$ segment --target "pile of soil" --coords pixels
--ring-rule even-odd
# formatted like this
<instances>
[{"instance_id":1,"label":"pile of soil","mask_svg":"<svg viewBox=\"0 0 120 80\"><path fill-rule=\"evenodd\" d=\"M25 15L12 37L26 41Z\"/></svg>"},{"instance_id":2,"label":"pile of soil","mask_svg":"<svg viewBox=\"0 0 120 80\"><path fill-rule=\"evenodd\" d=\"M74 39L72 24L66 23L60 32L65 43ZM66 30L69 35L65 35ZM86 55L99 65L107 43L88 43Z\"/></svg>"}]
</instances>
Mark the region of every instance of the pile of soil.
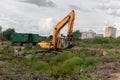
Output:
<instances>
[{"instance_id":1,"label":"pile of soil","mask_svg":"<svg viewBox=\"0 0 120 80\"><path fill-rule=\"evenodd\" d=\"M87 73L92 77L96 77L94 78L98 77L96 78L102 78L104 80L119 80L118 77L119 79L120 75L116 74L118 75L114 75L117 73L120 73L120 62L104 61L106 62L104 62L98 66L95 67L88 70ZM116 77L115 78L115 76L116 76Z\"/></svg>"}]
</instances>

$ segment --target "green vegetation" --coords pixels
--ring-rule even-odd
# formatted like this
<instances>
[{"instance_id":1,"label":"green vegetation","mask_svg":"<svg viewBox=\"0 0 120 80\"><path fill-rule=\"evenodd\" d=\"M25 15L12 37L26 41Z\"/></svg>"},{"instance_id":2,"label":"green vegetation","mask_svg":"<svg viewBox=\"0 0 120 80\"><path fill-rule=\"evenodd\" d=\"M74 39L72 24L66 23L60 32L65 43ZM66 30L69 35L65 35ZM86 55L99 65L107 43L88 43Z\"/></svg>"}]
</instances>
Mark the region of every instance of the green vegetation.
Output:
<instances>
[{"instance_id":1,"label":"green vegetation","mask_svg":"<svg viewBox=\"0 0 120 80\"><path fill-rule=\"evenodd\" d=\"M73 37L73 39L74 41L79 40L80 35L81 37L81 32L79 30L75 30L77 31L74 31L72 35Z\"/></svg>"},{"instance_id":2,"label":"green vegetation","mask_svg":"<svg viewBox=\"0 0 120 80\"><path fill-rule=\"evenodd\" d=\"M120 38L109 38L105 37L107 38L99 37L95 37L97 38L86 40L78 40L77 42L80 47L87 48L99 48L110 49L114 49L112 48L116 49L119 49L120 47Z\"/></svg>"},{"instance_id":3,"label":"green vegetation","mask_svg":"<svg viewBox=\"0 0 120 80\"><path fill-rule=\"evenodd\" d=\"M8 42L11 38L11 35L16 32L15 31L13 28L8 28L8 29L0 33L0 40L2 37L2 40L7 40Z\"/></svg>"},{"instance_id":4,"label":"green vegetation","mask_svg":"<svg viewBox=\"0 0 120 80\"><path fill-rule=\"evenodd\" d=\"M0 61L4 61L8 62L7 65L10 68L25 68L25 70L27 73L42 74L49 74L51 79L52 80L57 80L58 78L62 80L71 80L69 79L78 80L103 80L99 78L92 78L87 72L87 70L91 69L91 68L99 65L105 61L107 59L114 62L119 61L120 55L115 53L117 52L115 51L109 51L107 52L109 53L104 56L97 57L97 52L87 49L90 48L94 48L111 49L116 49L120 48L119 41L120 43L120 38L115 39L111 38L94 38L96 39L86 40L78 40L77 42L80 47L80 50L71 49L67 49L62 52L58 54L49 53L45 53L42 55L43 53L37 53L35 52L39 50L39 47L33 47L29 45L27 45L23 48L25 49L17 48L18 52L24 51L24 55L21 56L23 57L15 57L11 55L14 54L14 50L13 46L7 46L0 50ZM74 77L77 75L79 77ZM42 57L43 59L40 58ZM32 80L31 77L30 79Z\"/></svg>"},{"instance_id":5,"label":"green vegetation","mask_svg":"<svg viewBox=\"0 0 120 80\"><path fill-rule=\"evenodd\" d=\"M32 70L38 73L48 73L50 69L49 68L49 64L45 62L39 61L38 61L34 63L33 64Z\"/></svg>"},{"instance_id":6,"label":"green vegetation","mask_svg":"<svg viewBox=\"0 0 120 80\"><path fill-rule=\"evenodd\" d=\"M14 53L14 50L12 46L6 46L3 48L3 52L6 53Z\"/></svg>"},{"instance_id":7,"label":"green vegetation","mask_svg":"<svg viewBox=\"0 0 120 80\"><path fill-rule=\"evenodd\" d=\"M53 57L50 56L52 55L48 55L44 56L46 57L45 61L40 61L38 56L34 55L29 59L24 58L21 62L21 63L25 63L21 65L23 66L28 65L32 65L31 70L30 68L30 72L34 72L38 74L44 74L42 73L50 74L54 75L54 78L59 78L56 76L61 76L66 78L64 79L70 79L70 76L74 74L78 73L82 75L83 76L78 79L79 80L90 80L88 79L94 80L98 80L93 78L92 78L85 72L89 69L99 64L106 59L106 58L111 60L114 61L118 61L119 59L117 54L112 54L112 53L107 55L107 56L103 57L105 56L98 58L95 57L96 53L87 49L83 49L80 51L79 51L69 50L69 49L65 51L64 52ZM49 56L49 60L48 58Z\"/></svg>"},{"instance_id":8,"label":"green vegetation","mask_svg":"<svg viewBox=\"0 0 120 80\"><path fill-rule=\"evenodd\" d=\"M0 61L11 60L12 60L12 58L6 55L0 54Z\"/></svg>"},{"instance_id":9,"label":"green vegetation","mask_svg":"<svg viewBox=\"0 0 120 80\"><path fill-rule=\"evenodd\" d=\"M82 49L81 51L77 51L71 50L69 49L64 51L64 52L57 55L53 57L53 56L49 54L45 56L43 57L45 57L45 61L42 61L38 58L40 57L36 55L34 49L36 50L39 48L35 47L36 48L28 47L26 46L24 50L28 51L29 52L24 54L29 55L30 55L32 56L28 58L24 57L19 61L18 59L9 56L8 58L7 54L5 54L6 52L1 52L0 59L2 61L7 60L8 62L8 66L13 68L22 67L32 66L25 70L29 71L27 72L32 72L33 74L33 72L37 74L49 74L54 75L52 76L56 79L60 77L61 76L62 80L64 76L65 79L69 79L71 78L70 76L77 73L81 74L81 72L83 77L79 78L81 79L85 79L89 78L88 79L92 78L85 73L86 70L100 62L99 60L95 58L95 53L90 51L86 49ZM6 51L8 48L9 52L8 55L11 51L12 53L13 48L10 46L8 46L3 49Z\"/></svg>"}]
</instances>

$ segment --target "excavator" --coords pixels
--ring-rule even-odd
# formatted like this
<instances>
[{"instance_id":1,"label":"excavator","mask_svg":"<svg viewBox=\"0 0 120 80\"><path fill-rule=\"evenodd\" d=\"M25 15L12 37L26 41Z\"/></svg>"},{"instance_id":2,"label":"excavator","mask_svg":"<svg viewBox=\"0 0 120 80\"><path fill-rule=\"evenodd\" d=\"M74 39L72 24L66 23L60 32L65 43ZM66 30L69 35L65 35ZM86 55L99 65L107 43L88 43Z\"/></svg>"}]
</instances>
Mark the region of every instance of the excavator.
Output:
<instances>
[{"instance_id":1,"label":"excavator","mask_svg":"<svg viewBox=\"0 0 120 80\"><path fill-rule=\"evenodd\" d=\"M50 42L41 42L37 44L42 48L50 49L55 50L57 50L67 48L73 46L72 37L73 27L75 16L75 11L73 10L64 18L55 26L54 31L52 37L52 41ZM66 37L64 36L59 37L60 30L64 27L68 22L68 27L67 36Z\"/></svg>"}]
</instances>

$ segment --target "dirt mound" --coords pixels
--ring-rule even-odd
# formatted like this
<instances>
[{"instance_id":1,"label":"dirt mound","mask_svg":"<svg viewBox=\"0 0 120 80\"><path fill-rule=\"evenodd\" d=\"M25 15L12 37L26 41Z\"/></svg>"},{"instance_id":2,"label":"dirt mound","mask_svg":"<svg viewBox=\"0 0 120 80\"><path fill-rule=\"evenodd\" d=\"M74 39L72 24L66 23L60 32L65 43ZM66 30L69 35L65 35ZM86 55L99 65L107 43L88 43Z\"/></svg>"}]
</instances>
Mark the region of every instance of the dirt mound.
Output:
<instances>
[{"instance_id":1,"label":"dirt mound","mask_svg":"<svg viewBox=\"0 0 120 80\"><path fill-rule=\"evenodd\" d=\"M111 80L111 76L112 78L111 74L118 73L120 73L120 62L116 62L106 61L108 62L104 62L99 66L95 67L87 71L88 74L92 77L98 77L96 78L101 77L104 79L102 80Z\"/></svg>"},{"instance_id":2,"label":"dirt mound","mask_svg":"<svg viewBox=\"0 0 120 80\"><path fill-rule=\"evenodd\" d=\"M110 79L108 80L120 80L120 73L114 73L110 75Z\"/></svg>"}]
</instances>

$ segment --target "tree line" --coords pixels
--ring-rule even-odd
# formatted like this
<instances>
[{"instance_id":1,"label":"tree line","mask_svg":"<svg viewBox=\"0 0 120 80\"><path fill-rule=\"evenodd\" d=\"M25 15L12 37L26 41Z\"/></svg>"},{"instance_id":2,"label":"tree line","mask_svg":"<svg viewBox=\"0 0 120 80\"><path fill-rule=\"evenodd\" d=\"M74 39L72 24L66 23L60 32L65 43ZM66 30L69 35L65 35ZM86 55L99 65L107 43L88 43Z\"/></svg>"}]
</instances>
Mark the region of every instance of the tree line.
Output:
<instances>
[{"instance_id":1,"label":"tree line","mask_svg":"<svg viewBox=\"0 0 120 80\"><path fill-rule=\"evenodd\" d=\"M9 28L4 31L2 31L2 27L0 27L0 40L6 41L10 41L11 39L11 35L17 32L15 30L14 28ZM80 34L81 34L79 30L75 30L77 31L74 31L72 37L73 35L73 40L78 40L80 36ZM50 41L52 39L52 35L47 36L49 37L44 36L40 36L40 41Z\"/></svg>"},{"instance_id":2,"label":"tree line","mask_svg":"<svg viewBox=\"0 0 120 80\"><path fill-rule=\"evenodd\" d=\"M15 33L16 33L14 28L9 28L4 31L3 32L1 27L0 32L0 40L6 41L10 41L11 37L12 34Z\"/></svg>"}]
</instances>

